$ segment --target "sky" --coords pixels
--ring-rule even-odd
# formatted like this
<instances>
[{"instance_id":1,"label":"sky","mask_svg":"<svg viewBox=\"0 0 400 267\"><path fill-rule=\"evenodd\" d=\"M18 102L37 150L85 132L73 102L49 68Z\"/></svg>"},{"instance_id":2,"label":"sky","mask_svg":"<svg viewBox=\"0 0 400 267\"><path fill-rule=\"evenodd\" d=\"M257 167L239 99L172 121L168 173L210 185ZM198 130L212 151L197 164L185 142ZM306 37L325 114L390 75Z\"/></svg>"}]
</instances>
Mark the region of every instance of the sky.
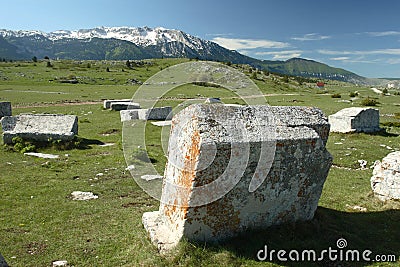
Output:
<instances>
[{"instance_id":1,"label":"sky","mask_svg":"<svg viewBox=\"0 0 400 267\"><path fill-rule=\"evenodd\" d=\"M67 1L51 0L0 0L1 11L0 28L11 30L37 30L48 32L59 30L70 30L87 29L102 26L112 27L121 26L137 27L146 26L181 30L194 36L215 42L226 48L236 50L241 53L255 58L269 60L286 60L293 57L298 57L315 60L336 67L345 69L366 77L381 77L400 78L400 1L396 0L250 0L242 1L228 0L166 0L162 1L146 0L71 0Z\"/></svg>"}]
</instances>

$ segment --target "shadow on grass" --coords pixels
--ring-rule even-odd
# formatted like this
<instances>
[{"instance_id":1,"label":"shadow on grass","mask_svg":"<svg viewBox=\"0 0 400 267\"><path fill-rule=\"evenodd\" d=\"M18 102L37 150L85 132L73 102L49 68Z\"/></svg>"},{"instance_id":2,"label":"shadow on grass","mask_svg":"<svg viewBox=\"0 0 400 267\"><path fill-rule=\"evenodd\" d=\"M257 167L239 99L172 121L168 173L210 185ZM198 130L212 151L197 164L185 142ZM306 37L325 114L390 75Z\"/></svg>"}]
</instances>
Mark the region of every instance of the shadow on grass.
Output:
<instances>
[{"instance_id":1,"label":"shadow on grass","mask_svg":"<svg viewBox=\"0 0 400 267\"><path fill-rule=\"evenodd\" d=\"M104 145L104 142L101 141L96 139L88 139L80 137L79 136L80 142L77 147L77 149L91 149L91 145Z\"/></svg>"},{"instance_id":2,"label":"shadow on grass","mask_svg":"<svg viewBox=\"0 0 400 267\"><path fill-rule=\"evenodd\" d=\"M371 133L367 133L365 134L375 136L390 137L397 137L400 135L398 134L388 132L386 128L380 128L382 129L378 132Z\"/></svg>"},{"instance_id":3,"label":"shadow on grass","mask_svg":"<svg viewBox=\"0 0 400 267\"><path fill-rule=\"evenodd\" d=\"M104 144L101 140L83 138L83 137L76 136L71 140L67 141L59 140L48 140L47 142L39 141L26 140L19 137L13 138L13 143L6 145L7 149L10 150L18 151L22 153L27 152L35 152L39 149L46 148L53 148L57 150L63 150L80 149L82 150L87 149L91 149L93 145L102 145Z\"/></svg>"},{"instance_id":4,"label":"shadow on grass","mask_svg":"<svg viewBox=\"0 0 400 267\"><path fill-rule=\"evenodd\" d=\"M351 260L351 254L348 261L331 261L327 253L322 260L313 262L307 261L300 262L278 261L276 253L280 250L286 250L285 258L289 258L289 252L294 249L300 253L300 258L302 250L315 250L317 259L319 258L322 250L334 249L338 250L337 243L338 239L343 238L347 241L347 247L342 249L344 254L349 250L358 250L361 260L363 251L368 250L373 251L369 258L374 259L376 255L395 255L397 261L400 256L400 236L399 232L400 218L400 210L391 210L376 212L353 213L338 211L319 206L312 221L302 222L271 227L266 230L248 232L237 237L228 240L218 246L211 246L210 250L227 250L234 254L238 258L257 260L257 255L258 251L263 250L267 245L267 251L275 250L271 262L285 266L366 266L372 264L372 262L359 262ZM331 255L339 255L338 253Z\"/></svg>"}]
</instances>

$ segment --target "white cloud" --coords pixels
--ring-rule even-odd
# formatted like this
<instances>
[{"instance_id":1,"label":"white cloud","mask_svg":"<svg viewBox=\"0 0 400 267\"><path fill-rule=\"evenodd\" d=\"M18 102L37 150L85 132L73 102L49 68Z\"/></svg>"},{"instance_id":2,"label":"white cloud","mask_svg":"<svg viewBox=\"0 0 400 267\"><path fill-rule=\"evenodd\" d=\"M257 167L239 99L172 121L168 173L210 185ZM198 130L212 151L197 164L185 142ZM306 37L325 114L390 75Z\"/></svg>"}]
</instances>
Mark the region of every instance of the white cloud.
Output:
<instances>
[{"instance_id":1,"label":"white cloud","mask_svg":"<svg viewBox=\"0 0 400 267\"><path fill-rule=\"evenodd\" d=\"M326 55L400 55L400 49L381 49L375 50L357 51L341 51L331 50L327 50L321 49L323 50L318 50L318 53Z\"/></svg>"},{"instance_id":2,"label":"white cloud","mask_svg":"<svg viewBox=\"0 0 400 267\"><path fill-rule=\"evenodd\" d=\"M302 51L298 50L288 50L284 51L277 51L261 52L257 52L253 54L260 56L269 55L273 55L273 60L284 60L297 57L300 57L302 53Z\"/></svg>"},{"instance_id":3,"label":"white cloud","mask_svg":"<svg viewBox=\"0 0 400 267\"><path fill-rule=\"evenodd\" d=\"M387 63L392 65L393 64L400 64L400 58L396 58L398 59L389 59L388 58Z\"/></svg>"},{"instance_id":4,"label":"white cloud","mask_svg":"<svg viewBox=\"0 0 400 267\"><path fill-rule=\"evenodd\" d=\"M214 36L218 37L223 36L230 36L234 34L232 33L206 33L205 36Z\"/></svg>"},{"instance_id":5,"label":"white cloud","mask_svg":"<svg viewBox=\"0 0 400 267\"><path fill-rule=\"evenodd\" d=\"M392 36L400 35L400 32L396 31L385 31L381 32L367 32L368 35L375 37Z\"/></svg>"},{"instance_id":6,"label":"white cloud","mask_svg":"<svg viewBox=\"0 0 400 267\"><path fill-rule=\"evenodd\" d=\"M341 61L345 61L351 59L348 57L336 57L334 58L330 58L330 60Z\"/></svg>"},{"instance_id":7,"label":"white cloud","mask_svg":"<svg viewBox=\"0 0 400 267\"><path fill-rule=\"evenodd\" d=\"M302 41L317 41L331 38L331 36L328 36L320 35L316 33L309 33L311 34L306 34L301 37L294 37L290 38L293 40Z\"/></svg>"},{"instance_id":8,"label":"white cloud","mask_svg":"<svg viewBox=\"0 0 400 267\"><path fill-rule=\"evenodd\" d=\"M251 49L264 48L282 48L289 47L288 43L281 42L268 40L243 39L227 38L221 37L217 37L212 39L212 41L228 49L235 50Z\"/></svg>"}]
</instances>

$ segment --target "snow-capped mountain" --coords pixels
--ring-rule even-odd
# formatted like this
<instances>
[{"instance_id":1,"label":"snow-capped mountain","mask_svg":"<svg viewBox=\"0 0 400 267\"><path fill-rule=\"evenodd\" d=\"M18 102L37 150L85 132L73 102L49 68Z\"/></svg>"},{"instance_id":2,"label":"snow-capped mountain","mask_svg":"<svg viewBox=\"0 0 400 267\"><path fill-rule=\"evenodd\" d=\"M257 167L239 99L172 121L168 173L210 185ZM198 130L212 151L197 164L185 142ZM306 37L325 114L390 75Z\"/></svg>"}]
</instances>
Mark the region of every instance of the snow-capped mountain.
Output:
<instances>
[{"instance_id":1,"label":"snow-capped mountain","mask_svg":"<svg viewBox=\"0 0 400 267\"><path fill-rule=\"evenodd\" d=\"M138 46L145 47L176 42L182 44L190 49L199 50L206 50L210 46L212 42L198 38L178 30L172 30L161 27L152 28L144 26L146 27L99 27L92 29L83 29L71 31L67 30L60 30L48 33L34 30L32 31L15 31L0 29L0 35L7 39L12 38L25 38L38 39L45 38L54 42L73 39L78 40L90 40L94 38L105 39L115 39L130 42Z\"/></svg>"},{"instance_id":2,"label":"snow-capped mountain","mask_svg":"<svg viewBox=\"0 0 400 267\"><path fill-rule=\"evenodd\" d=\"M95 38L110 39L112 38L131 42L139 46L143 46L156 45L160 43L177 42L183 43L193 49L202 49L202 43L205 41L185 33L179 30L171 30L160 27L153 28L145 27L99 27L92 29L84 29L73 31L69 31L63 30L52 32L45 36L51 40L70 39L88 39Z\"/></svg>"},{"instance_id":3,"label":"snow-capped mountain","mask_svg":"<svg viewBox=\"0 0 400 267\"><path fill-rule=\"evenodd\" d=\"M0 29L0 58L11 59L30 59L34 56L38 58L47 57L51 58L85 60L123 60L171 57L181 57L228 62L240 64L248 64L256 68L284 74L320 78L333 79L347 81L357 81L362 84L364 78L347 71L330 67L314 61L299 59L293 59L285 61L264 61L252 58L222 47L216 43L196 37L179 30L173 30L160 27L153 28L147 27L98 27L93 29L67 30L60 30L48 33L35 30L31 31L16 31Z\"/></svg>"}]
</instances>

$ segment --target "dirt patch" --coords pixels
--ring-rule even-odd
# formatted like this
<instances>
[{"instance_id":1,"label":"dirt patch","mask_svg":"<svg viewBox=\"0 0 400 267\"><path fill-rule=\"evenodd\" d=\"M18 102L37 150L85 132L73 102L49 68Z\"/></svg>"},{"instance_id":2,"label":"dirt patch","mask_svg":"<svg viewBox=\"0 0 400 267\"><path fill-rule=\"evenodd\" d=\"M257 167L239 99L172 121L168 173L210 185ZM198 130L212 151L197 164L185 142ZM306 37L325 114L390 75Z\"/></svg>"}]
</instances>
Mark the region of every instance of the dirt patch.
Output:
<instances>
[{"instance_id":1,"label":"dirt patch","mask_svg":"<svg viewBox=\"0 0 400 267\"><path fill-rule=\"evenodd\" d=\"M95 105L100 104L103 102L101 101L92 101L78 102L74 102L70 101L72 102L54 103L46 103L34 104L36 103L28 104L21 104L13 105L12 108L25 108L44 107L63 106L68 106L87 105Z\"/></svg>"}]
</instances>

